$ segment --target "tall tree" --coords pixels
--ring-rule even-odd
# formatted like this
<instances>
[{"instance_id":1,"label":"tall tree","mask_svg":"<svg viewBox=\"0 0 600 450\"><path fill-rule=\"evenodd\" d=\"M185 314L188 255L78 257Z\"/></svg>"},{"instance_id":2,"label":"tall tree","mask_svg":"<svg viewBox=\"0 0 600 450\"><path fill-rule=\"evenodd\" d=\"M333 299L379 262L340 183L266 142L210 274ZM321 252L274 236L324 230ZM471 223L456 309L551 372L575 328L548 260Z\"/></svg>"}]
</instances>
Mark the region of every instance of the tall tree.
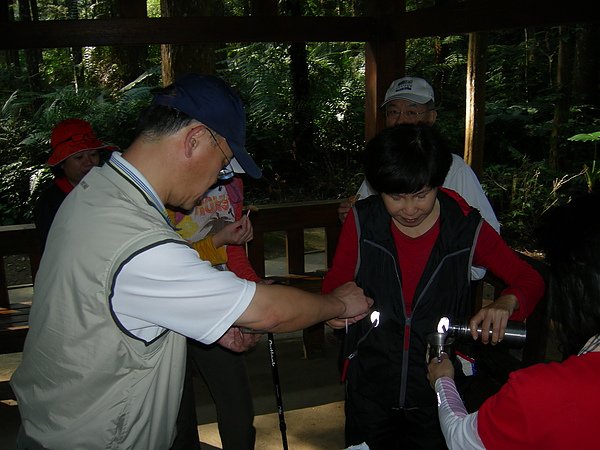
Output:
<instances>
[{"instance_id":1,"label":"tall tree","mask_svg":"<svg viewBox=\"0 0 600 450\"><path fill-rule=\"evenodd\" d=\"M6 68L8 77L7 78L10 90L16 87L15 79L16 81L16 76L20 71L20 62L18 50L11 49L3 51ZM7 0L0 3L0 23L5 22L14 21L14 0Z\"/></svg>"},{"instance_id":2,"label":"tall tree","mask_svg":"<svg viewBox=\"0 0 600 450\"><path fill-rule=\"evenodd\" d=\"M25 49L25 58L30 89L37 92L41 91L42 84L42 80L40 72L40 67L42 63L42 53L41 49ZM22 21L38 21L38 13L37 0L19 0L19 16Z\"/></svg>"},{"instance_id":3,"label":"tall tree","mask_svg":"<svg viewBox=\"0 0 600 450\"><path fill-rule=\"evenodd\" d=\"M167 85L173 82L177 76L190 72L197 72L213 74L217 72L219 64L219 58L217 52L224 47L222 43L206 43L201 45L179 45L165 44L161 45L162 65L162 76L163 84ZM174 0L161 0L161 17L207 16L220 16L224 14L224 2L220 0L189 0L185 2ZM200 34L203 30L198 30Z\"/></svg>"},{"instance_id":4,"label":"tall tree","mask_svg":"<svg viewBox=\"0 0 600 450\"><path fill-rule=\"evenodd\" d=\"M487 33L481 32L469 33L469 44L467 64L466 101L466 115L464 156L465 160L472 168L477 175L481 176L483 168L484 137L485 135L485 76L487 67L486 60L487 38Z\"/></svg>"},{"instance_id":5,"label":"tall tree","mask_svg":"<svg viewBox=\"0 0 600 450\"><path fill-rule=\"evenodd\" d=\"M548 160L550 168L557 170L560 168L561 160L562 155L560 153L562 133L562 129L567 120L571 103L572 85L572 78L574 46L574 38L572 26L559 26L559 46L556 70L556 81L555 90L557 94L557 98L554 109L554 115L550 140L550 148Z\"/></svg>"},{"instance_id":6,"label":"tall tree","mask_svg":"<svg viewBox=\"0 0 600 450\"><path fill-rule=\"evenodd\" d=\"M294 42L289 46L290 62L290 68L293 97L293 130L292 153L293 159L310 160L314 154L314 115L311 109L311 103L309 73L307 50L305 42ZM287 9L292 16L302 16L305 4L303 0L287 0Z\"/></svg>"},{"instance_id":7,"label":"tall tree","mask_svg":"<svg viewBox=\"0 0 600 450\"><path fill-rule=\"evenodd\" d=\"M128 84L144 72L148 55L148 46L144 45L142 46L119 46L114 48L114 54L118 62L120 80L122 85ZM124 18L147 18L147 9L146 0L115 0L113 16Z\"/></svg>"},{"instance_id":8,"label":"tall tree","mask_svg":"<svg viewBox=\"0 0 600 450\"><path fill-rule=\"evenodd\" d=\"M82 63L83 61L83 52L81 47L71 47L71 55L73 66L73 74L75 89L78 90L79 86L83 86L84 80L84 72ZM78 4L77 0L68 0L67 3L68 19L73 20L79 19L79 11Z\"/></svg>"},{"instance_id":9,"label":"tall tree","mask_svg":"<svg viewBox=\"0 0 600 450\"><path fill-rule=\"evenodd\" d=\"M583 101L583 103L596 106L600 105L600 92L598 88L600 77L600 60L597 55L600 55L600 26L597 24L585 24L580 27L576 33L575 65L574 76L574 94Z\"/></svg>"}]
</instances>

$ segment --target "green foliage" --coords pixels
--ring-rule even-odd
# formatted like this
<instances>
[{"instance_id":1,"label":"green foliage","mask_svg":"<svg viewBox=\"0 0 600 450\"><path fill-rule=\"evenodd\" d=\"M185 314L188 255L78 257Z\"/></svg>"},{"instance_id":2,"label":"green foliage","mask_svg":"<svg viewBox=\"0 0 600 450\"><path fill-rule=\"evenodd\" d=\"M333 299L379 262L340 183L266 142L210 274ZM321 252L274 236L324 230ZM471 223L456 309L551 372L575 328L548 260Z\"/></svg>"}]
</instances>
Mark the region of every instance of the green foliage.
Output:
<instances>
[{"instance_id":1,"label":"green foliage","mask_svg":"<svg viewBox=\"0 0 600 450\"><path fill-rule=\"evenodd\" d=\"M161 17L160 2L160 0L148 0L147 3L147 13L148 17L151 17L156 18Z\"/></svg>"},{"instance_id":2,"label":"green foliage","mask_svg":"<svg viewBox=\"0 0 600 450\"><path fill-rule=\"evenodd\" d=\"M594 154L591 166L584 164L583 169L587 187L590 192L596 189L600 181L600 167L596 168L597 154L597 142L600 141L600 131L596 132L579 134L569 137L568 141L579 142L594 142Z\"/></svg>"},{"instance_id":3,"label":"green foliage","mask_svg":"<svg viewBox=\"0 0 600 450\"><path fill-rule=\"evenodd\" d=\"M98 88L82 89L77 92L70 85L42 95L36 93L17 91L12 93L4 103L0 114L0 225L32 222L32 207L39 194L40 190L51 178L50 172L45 163L50 153L50 133L55 124L67 118L76 117L89 121L100 139L125 148L133 137L135 122L140 110L148 104L150 99L150 86L134 85L115 93L108 93Z\"/></svg>"},{"instance_id":4,"label":"green foliage","mask_svg":"<svg viewBox=\"0 0 600 450\"><path fill-rule=\"evenodd\" d=\"M485 191L493 206L501 225L501 232L505 240L517 248L526 249L535 242L534 232L540 215L554 205L565 203L573 196L584 191L583 171L572 174L559 174L551 171L544 161L533 161L527 156L512 148L511 154L512 164L495 164L486 168L482 182Z\"/></svg>"},{"instance_id":5,"label":"green foliage","mask_svg":"<svg viewBox=\"0 0 600 450\"><path fill-rule=\"evenodd\" d=\"M230 44L222 54L222 74L241 94L247 110L247 148L264 169L265 180L246 182L246 195L249 202L260 203L343 197L353 194L362 180L362 152L364 145L364 45L360 43L310 43L306 45L310 87L309 100L305 107L310 113L315 149L295 149L292 83L290 73L290 46L282 43ZM598 105L583 104L574 94L569 117L560 130L561 174L546 169L557 96L554 84L558 45L557 28L539 28L488 33L484 170L482 179L501 220L504 236L526 245L538 215L555 202L565 201L576 191L589 189L600 180L596 151L599 132L583 134L583 130L600 129ZM160 85L160 46L151 44L139 78L124 89L120 80L122 68L114 48L90 47L83 49L84 85L75 87L70 49L43 49L40 75L44 92L30 92L25 53L20 51L17 58L0 64L0 223L29 222L31 206L48 174L45 164L49 151L49 132L58 121L68 117L81 117L91 122L99 137L124 148L130 142L137 113L149 101L149 87ZM464 145L465 84L468 35L410 39L406 44L406 74L431 80L435 90L438 115L437 125L455 152L461 153ZM304 1L304 15L354 15L363 1L327 1ZM107 0L78 0L80 18L110 17L114 3ZM66 3L38 0L40 20L67 18ZM224 1L226 15L248 15L249 2L240 0ZM412 10L433 5L435 0L407 0L407 8ZM148 0L148 16L160 17L160 0ZM287 14L286 2L277 2L280 14Z\"/></svg>"},{"instance_id":6,"label":"green foliage","mask_svg":"<svg viewBox=\"0 0 600 450\"><path fill-rule=\"evenodd\" d=\"M29 181L31 177L39 171L42 165L38 154L24 143L22 138L30 132L31 122L7 117L3 114L0 118L0 143L1 147L0 160L0 224L5 225L20 223L30 222L30 215L23 206L27 204L30 196Z\"/></svg>"},{"instance_id":7,"label":"green foliage","mask_svg":"<svg viewBox=\"0 0 600 450\"><path fill-rule=\"evenodd\" d=\"M597 132L577 134L567 139L570 141L593 142L595 142L600 141L600 131Z\"/></svg>"},{"instance_id":8,"label":"green foliage","mask_svg":"<svg viewBox=\"0 0 600 450\"><path fill-rule=\"evenodd\" d=\"M285 201L298 201L308 198L329 198L348 195L356 190L361 179L358 154L363 148L364 112L364 58L361 44L316 43L307 45L311 96L309 108L313 113L315 153L297 152L293 144L293 102L289 69L289 45L256 43L244 46L233 46L227 49L226 70L222 73L240 92L246 105L248 125L247 148L262 165L266 177L260 182L248 183L246 196L254 203Z\"/></svg>"}]
</instances>

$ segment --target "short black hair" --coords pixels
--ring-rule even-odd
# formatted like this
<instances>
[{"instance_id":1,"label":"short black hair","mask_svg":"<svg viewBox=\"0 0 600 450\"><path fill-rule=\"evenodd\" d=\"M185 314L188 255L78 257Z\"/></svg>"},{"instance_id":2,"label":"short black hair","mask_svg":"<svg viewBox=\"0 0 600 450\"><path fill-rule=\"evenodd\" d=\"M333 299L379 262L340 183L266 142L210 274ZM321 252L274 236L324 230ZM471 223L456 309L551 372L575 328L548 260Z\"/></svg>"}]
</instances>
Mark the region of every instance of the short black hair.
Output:
<instances>
[{"instance_id":1,"label":"short black hair","mask_svg":"<svg viewBox=\"0 0 600 450\"><path fill-rule=\"evenodd\" d=\"M436 188L442 185L452 162L452 156L443 140L433 127L421 125L407 125L403 124L385 129L368 142L364 155L365 176L370 185L379 193L398 194L415 193L426 187Z\"/></svg>"},{"instance_id":2,"label":"short black hair","mask_svg":"<svg viewBox=\"0 0 600 450\"><path fill-rule=\"evenodd\" d=\"M161 136L173 134L191 123L194 119L186 114L171 107L159 105L151 105L142 111L137 122L135 133L136 138L142 136L148 139L155 139Z\"/></svg>"}]
</instances>

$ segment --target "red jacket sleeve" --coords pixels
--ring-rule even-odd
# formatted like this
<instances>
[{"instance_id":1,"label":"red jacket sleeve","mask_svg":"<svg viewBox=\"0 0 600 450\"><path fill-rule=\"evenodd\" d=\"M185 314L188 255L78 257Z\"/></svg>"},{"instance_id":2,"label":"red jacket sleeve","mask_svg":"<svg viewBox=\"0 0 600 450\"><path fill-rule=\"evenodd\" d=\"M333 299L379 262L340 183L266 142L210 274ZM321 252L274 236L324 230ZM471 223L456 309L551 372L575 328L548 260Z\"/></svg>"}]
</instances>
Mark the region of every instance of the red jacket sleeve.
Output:
<instances>
[{"instance_id":1,"label":"red jacket sleeve","mask_svg":"<svg viewBox=\"0 0 600 450\"><path fill-rule=\"evenodd\" d=\"M511 320L523 320L529 316L545 292L545 283L539 272L517 255L488 223L484 221L477 239L473 261L475 265L483 267L489 270L506 284L507 288L502 291L501 295L512 294L516 296L519 302L519 308L511 315Z\"/></svg>"},{"instance_id":2,"label":"red jacket sleeve","mask_svg":"<svg viewBox=\"0 0 600 450\"><path fill-rule=\"evenodd\" d=\"M326 294L329 293L341 285L349 281L353 281L355 277L355 272L358 255L358 239L353 210L352 208L347 215L341 230L337 246L332 265L328 272L325 276L322 285L322 292Z\"/></svg>"},{"instance_id":3,"label":"red jacket sleeve","mask_svg":"<svg viewBox=\"0 0 600 450\"><path fill-rule=\"evenodd\" d=\"M503 281L507 286L500 295L511 294L516 296L519 302L519 309L515 311L511 317L512 320L524 320L529 316L545 292L545 283L539 272L517 255L515 251L511 249L501 237L488 223L484 221L477 239L473 260L474 265L486 268ZM447 194L455 199L465 214L473 209L458 193L449 189L441 188Z\"/></svg>"},{"instance_id":4,"label":"red jacket sleeve","mask_svg":"<svg viewBox=\"0 0 600 450\"><path fill-rule=\"evenodd\" d=\"M249 262L244 246L234 245L227 245L226 249L227 255L227 268L241 278L256 282L261 280ZM226 185L226 189L228 194L229 199L234 211L234 217L236 221L240 219L242 215L243 203L243 182L240 176L234 176L231 182Z\"/></svg>"}]
</instances>

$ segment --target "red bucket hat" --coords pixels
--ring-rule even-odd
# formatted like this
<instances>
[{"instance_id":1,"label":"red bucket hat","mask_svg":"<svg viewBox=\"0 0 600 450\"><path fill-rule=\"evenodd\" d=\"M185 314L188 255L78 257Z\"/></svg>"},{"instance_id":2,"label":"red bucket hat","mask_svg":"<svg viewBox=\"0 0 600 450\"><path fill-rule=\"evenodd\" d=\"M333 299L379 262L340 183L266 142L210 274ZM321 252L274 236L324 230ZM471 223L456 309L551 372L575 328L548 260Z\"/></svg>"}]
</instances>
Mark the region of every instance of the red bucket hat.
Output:
<instances>
[{"instance_id":1,"label":"red bucket hat","mask_svg":"<svg viewBox=\"0 0 600 450\"><path fill-rule=\"evenodd\" d=\"M51 135L51 146L53 151L46 163L51 166L55 166L74 154L88 150L97 149L101 149L113 151L118 149L118 147L107 144L99 140L96 136L91 126L87 121L79 119L66 119L55 126Z\"/></svg>"}]
</instances>

